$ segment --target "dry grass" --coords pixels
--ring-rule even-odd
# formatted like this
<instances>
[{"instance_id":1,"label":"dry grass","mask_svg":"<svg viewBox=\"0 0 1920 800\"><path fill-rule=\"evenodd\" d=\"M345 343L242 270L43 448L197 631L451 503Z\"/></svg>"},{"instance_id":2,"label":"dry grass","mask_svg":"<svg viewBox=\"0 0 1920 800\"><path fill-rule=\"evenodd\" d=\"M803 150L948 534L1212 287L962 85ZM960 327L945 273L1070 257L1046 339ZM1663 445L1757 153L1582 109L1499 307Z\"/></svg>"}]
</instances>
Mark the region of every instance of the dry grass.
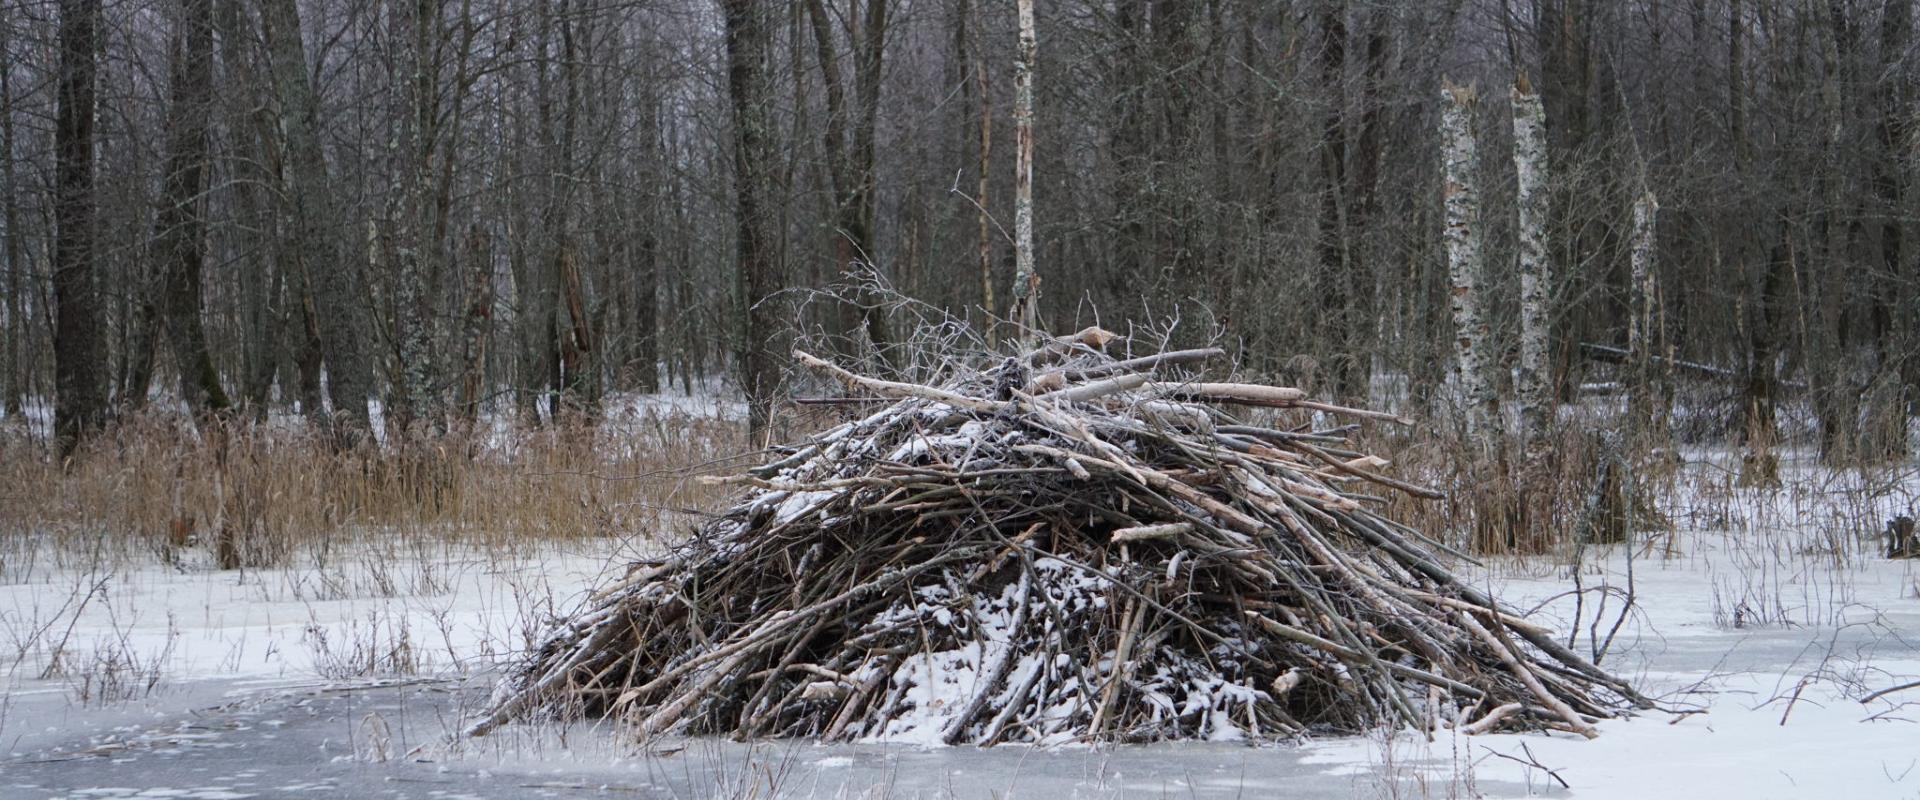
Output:
<instances>
[{"instance_id":1,"label":"dry grass","mask_svg":"<svg viewBox=\"0 0 1920 800\"><path fill-rule=\"evenodd\" d=\"M1672 480L1673 466L1663 458L1610 445L1603 434L1567 426L1553 432L1530 460L1517 436L1506 435L1486 445L1470 442L1443 427L1422 425L1411 430L1374 427L1360 436L1362 449L1395 454L1394 475L1446 491L1446 499L1435 502L1388 496L1387 516L1480 555L1532 555L1558 553L1573 544L1623 542L1629 530L1658 524L1647 501L1651 493Z\"/></svg>"},{"instance_id":2,"label":"dry grass","mask_svg":"<svg viewBox=\"0 0 1920 800\"><path fill-rule=\"evenodd\" d=\"M276 567L304 548L324 548L368 538L414 537L506 548L572 538L647 535L672 527L678 514L707 505L715 492L688 479L706 465L744 449L743 427L732 421L674 412L603 421L599 426L495 431L484 437L446 438L339 453L295 425L248 425L198 431L178 417L155 415L121 423L92 442L69 464L56 463L43 443L14 431L0 434L0 540L9 552L0 558L19 562L23 552L59 557L61 553L152 555L171 561L208 550L219 566Z\"/></svg>"}]
</instances>

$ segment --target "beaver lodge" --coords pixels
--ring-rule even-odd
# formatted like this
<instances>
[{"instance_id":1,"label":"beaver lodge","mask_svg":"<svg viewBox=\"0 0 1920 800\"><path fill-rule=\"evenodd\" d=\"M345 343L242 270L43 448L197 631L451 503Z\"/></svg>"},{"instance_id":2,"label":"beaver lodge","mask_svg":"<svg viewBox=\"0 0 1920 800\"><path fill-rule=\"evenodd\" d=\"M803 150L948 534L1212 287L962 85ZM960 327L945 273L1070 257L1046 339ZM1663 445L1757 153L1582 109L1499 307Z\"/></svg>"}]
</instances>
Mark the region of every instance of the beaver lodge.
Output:
<instances>
[{"instance_id":1,"label":"beaver lodge","mask_svg":"<svg viewBox=\"0 0 1920 800\"><path fill-rule=\"evenodd\" d=\"M778 459L726 480L744 487L737 501L664 560L638 564L558 627L506 680L471 735L525 716L613 717L644 738L665 733L942 743L1260 739L1356 733L1381 725L1460 726L1474 731L1555 729L1594 736L1594 723L1646 700L1448 570L1462 555L1380 514L1378 492L1436 493L1382 475L1385 460L1345 448L1346 428L1315 430L1299 425L1315 415L1389 417L1312 401L1297 389L1197 379L1214 350L1179 351L1123 360L1106 355L1114 335L1092 328L1013 357L980 356L925 385L862 376L800 351L795 358L867 400L862 415L783 451Z\"/></svg>"}]
</instances>

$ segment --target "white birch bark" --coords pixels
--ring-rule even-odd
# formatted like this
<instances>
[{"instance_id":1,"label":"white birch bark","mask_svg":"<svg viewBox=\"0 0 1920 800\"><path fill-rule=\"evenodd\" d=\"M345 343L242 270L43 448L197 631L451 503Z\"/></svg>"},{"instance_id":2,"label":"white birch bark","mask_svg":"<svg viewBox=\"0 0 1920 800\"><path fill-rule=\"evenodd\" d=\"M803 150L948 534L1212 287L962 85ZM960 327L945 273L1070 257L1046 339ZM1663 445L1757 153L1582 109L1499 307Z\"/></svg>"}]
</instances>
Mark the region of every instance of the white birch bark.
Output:
<instances>
[{"instance_id":1,"label":"white birch bark","mask_svg":"<svg viewBox=\"0 0 1920 800\"><path fill-rule=\"evenodd\" d=\"M1475 89L1445 83L1443 88L1442 151L1444 177L1445 240L1450 282L1449 300L1455 328L1456 366L1465 405L1466 433L1477 441L1490 430L1495 399L1486 374L1486 340L1490 329L1481 312L1479 295L1483 269L1480 245L1480 212L1477 188L1478 155L1472 121L1477 101Z\"/></svg>"},{"instance_id":2,"label":"white birch bark","mask_svg":"<svg viewBox=\"0 0 1920 800\"><path fill-rule=\"evenodd\" d=\"M1015 241L1016 273L1013 291L1014 301L1012 318L1032 332L1038 328L1037 306L1039 291L1039 278L1035 270L1033 235L1033 194L1032 183L1034 144L1033 119L1033 76L1037 54L1034 0L1017 0L1019 35L1015 71L1015 103L1014 114L1016 145Z\"/></svg>"},{"instance_id":3,"label":"white birch bark","mask_svg":"<svg viewBox=\"0 0 1920 800\"><path fill-rule=\"evenodd\" d=\"M1523 438L1529 455L1541 443L1552 420L1553 403L1547 385L1551 311L1550 291L1552 270L1547 251L1549 161L1545 137L1545 111L1540 97L1522 74L1510 93L1514 139L1514 158L1517 180L1516 194L1521 327L1517 392L1520 401Z\"/></svg>"},{"instance_id":4,"label":"white birch bark","mask_svg":"<svg viewBox=\"0 0 1920 800\"><path fill-rule=\"evenodd\" d=\"M1651 351L1653 344L1653 306L1656 293L1654 262L1658 205L1655 195L1649 189L1636 200L1633 211L1633 227L1630 256L1631 303L1628 350L1633 371L1629 412L1633 423L1649 434L1658 434L1663 427L1655 402L1651 364Z\"/></svg>"}]
</instances>

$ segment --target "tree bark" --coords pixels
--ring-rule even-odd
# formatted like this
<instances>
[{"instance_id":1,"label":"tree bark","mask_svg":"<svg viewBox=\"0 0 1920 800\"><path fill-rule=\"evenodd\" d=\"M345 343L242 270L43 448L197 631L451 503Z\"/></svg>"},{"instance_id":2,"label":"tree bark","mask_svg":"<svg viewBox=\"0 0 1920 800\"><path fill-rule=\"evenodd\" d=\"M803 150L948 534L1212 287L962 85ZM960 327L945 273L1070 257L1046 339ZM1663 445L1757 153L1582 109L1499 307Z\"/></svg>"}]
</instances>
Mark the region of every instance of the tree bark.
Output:
<instances>
[{"instance_id":1,"label":"tree bark","mask_svg":"<svg viewBox=\"0 0 1920 800\"><path fill-rule=\"evenodd\" d=\"M1655 346L1655 303L1658 293L1654 268L1657 240L1657 217L1659 205L1652 191L1645 191L1635 202L1633 209L1633 233L1630 253L1631 309L1628 333L1629 360L1633 371L1629 396L1629 417L1633 426L1650 442L1664 440L1667 428L1659 390L1652 368L1652 353Z\"/></svg>"},{"instance_id":2,"label":"tree bark","mask_svg":"<svg viewBox=\"0 0 1920 800\"><path fill-rule=\"evenodd\" d=\"M243 307L240 314L243 325L243 374L238 383L238 403L253 420L266 421L276 376L280 373L287 315L285 310L287 255L276 230L281 221L263 195L263 188L276 184L279 159L270 139L276 122L266 103L251 47L252 33L237 0L219 0L214 23L220 46L219 55L227 100L226 115L229 122L228 158L234 220L242 232L243 249L254 254L243 268L239 294ZM290 397L294 387L286 387Z\"/></svg>"},{"instance_id":3,"label":"tree bark","mask_svg":"<svg viewBox=\"0 0 1920 800\"><path fill-rule=\"evenodd\" d=\"M344 256L343 248L328 227L336 220L334 191L319 136L317 99L309 76L296 0L262 0L262 21L279 107L279 119L287 162L287 213L291 219L288 245L296 258L314 304L308 311L326 369L326 390L333 407L327 421L336 448L349 449L361 443L369 432L369 406L374 374L366 339L365 311L367 297L359 266Z\"/></svg>"},{"instance_id":4,"label":"tree bark","mask_svg":"<svg viewBox=\"0 0 1920 800\"><path fill-rule=\"evenodd\" d=\"M1443 87L1442 148L1444 181L1445 237L1450 283L1449 299L1454 325L1456 367L1465 409L1465 431L1470 440L1485 444L1484 437L1491 432L1496 399L1486 373L1486 354L1489 326L1481 309L1480 287L1483 282L1479 201L1477 185L1479 168L1473 120L1477 99L1473 88L1447 84Z\"/></svg>"},{"instance_id":5,"label":"tree bark","mask_svg":"<svg viewBox=\"0 0 1920 800\"><path fill-rule=\"evenodd\" d=\"M992 136L992 104L988 63L972 40L973 15L970 0L959 0L955 24L955 57L961 63L960 78L965 117L974 123L971 131L963 131L962 140L972 139L976 171L974 228L979 296L978 309L984 314L983 327L992 334L991 315L996 307L993 268L992 220L989 212Z\"/></svg>"},{"instance_id":6,"label":"tree bark","mask_svg":"<svg viewBox=\"0 0 1920 800\"><path fill-rule=\"evenodd\" d=\"M1523 73L1510 93L1514 139L1521 328L1517 390L1525 449L1530 461L1541 452L1547 430L1552 425L1554 405L1549 383L1550 328L1552 323L1551 292L1553 273L1548 255L1549 193L1550 168L1546 141L1544 104Z\"/></svg>"},{"instance_id":7,"label":"tree bark","mask_svg":"<svg viewBox=\"0 0 1920 800\"><path fill-rule=\"evenodd\" d=\"M633 309L633 349L631 358L638 391L650 393L659 391L660 335L658 317L658 288L660 280L664 196L667 192L663 189L650 195L641 207L635 269L631 290ZM651 185L663 186L670 172L664 140L661 99L649 92L645 109L643 173Z\"/></svg>"},{"instance_id":8,"label":"tree bark","mask_svg":"<svg viewBox=\"0 0 1920 800\"><path fill-rule=\"evenodd\" d=\"M757 0L720 0L725 24L729 91L733 116L736 245L737 249L736 292L741 329L739 350L742 382L748 402L750 438L756 443L765 441L769 434L778 381L774 335L778 324L772 295L781 287L771 255L772 239L763 217L768 213L767 180L773 161L766 61L770 38L763 9Z\"/></svg>"},{"instance_id":9,"label":"tree bark","mask_svg":"<svg viewBox=\"0 0 1920 800\"><path fill-rule=\"evenodd\" d=\"M14 104L12 81L12 27L0 24L0 66L0 96L0 180L8 188L4 193L4 222L6 230L3 255L6 261L5 345L0 350L0 394L0 409L9 417L21 415L24 403L25 388L23 379L26 327L24 316L27 306L23 300L25 268L22 264L24 253L19 205L20 190L16 172Z\"/></svg>"},{"instance_id":10,"label":"tree bark","mask_svg":"<svg viewBox=\"0 0 1920 800\"><path fill-rule=\"evenodd\" d=\"M1872 188L1879 206L1880 266L1875 307L1877 343L1881 356L1882 383L1892 383L1880 392L1892 401L1875 410L1886 426L1879 438L1876 459L1896 459L1908 453L1909 416L1920 409L1920 329L1920 287L1915 286L1916 275L1911 268L1906 229L1912 216L1912 167L1903 167L1903 160L1920 162L1920 158L1902 153L1914 145L1913 68L1902 65L1912 40L1913 4L1910 0L1884 0L1881 13L1880 74L1875 90L1879 107L1875 133L1879 150L1872 176Z\"/></svg>"},{"instance_id":11,"label":"tree bark","mask_svg":"<svg viewBox=\"0 0 1920 800\"><path fill-rule=\"evenodd\" d=\"M204 327L202 277L206 240L206 226L202 210L209 165L209 120L213 103L212 68L212 0L185 0L173 65L167 163L163 201L156 218L156 243L165 329L179 374L181 396L198 414L224 413L231 405L210 352Z\"/></svg>"},{"instance_id":12,"label":"tree bark","mask_svg":"<svg viewBox=\"0 0 1920 800\"><path fill-rule=\"evenodd\" d=\"M558 128L557 164L553 168L552 195L548 221L550 238L554 243L552 266L558 302L551 317L550 383L557 393L552 413L557 420L564 414L579 422L597 418L599 399L598 338L590 308L588 284L579 264L580 255L573 222L576 190L581 178L577 156L583 110L584 66L579 41L580 33L571 3L561 0L557 15L560 43L559 62L563 102Z\"/></svg>"},{"instance_id":13,"label":"tree bark","mask_svg":"<svg viewBox=\"0 0 1920 800\"><path fill-rule=\"evenodd\" d=\"M433 250L423 231L430 175L425 132L432 124L428 98L433 89L428 61L433 57L432 38L438 23L431 4L423 0L388 0L386 6L391 57L388 155L390 180L385 211L386 254L394 271L393 322L397 381L390 391L387 424L403 434L419 434L442 423L435 396L433 308L427 286L431 270L426 262Z\"/></svg>"},{"instance_id":14,"label":"tree bark","mask_svg":"<svg viewBox=\"0 0 1920 800\"><path fill-rule=\"evenodd\" d=\"M55 322L54 343L56 374L55 433L61 457L71 457L84 438L104 423L106 402L102 372L104 357L95 279L94 222L96 207L93 162L97 44L102 5L96 0L62 0L59 7L59 72L57 80L58 105L55 126L55 240L52 260Z\"/></svg>"},{"instance_id":15,"label":"tree bark","mask_svg":"<svg viewBox=\"0 0 1920 800\"><path fill-rule=\"evenodd\" d=\"M1011 319L1026 329L1026 335L1037 335L1040 325L1038 311L1040 280L1036 270L1034 247L1033 172L1034 148L1034 74L1037 58L1037 40L1034 0L1016 0L1019 30L1015 66L1015 97L1014 116L1016 144L1015 199L1015 276Z\"/></svg>"},{"instance_id":16,"label":"tree bark","mask_svg":"<svg viewBox=\"0 0 1920 800\"><path fill-rule=\"evenodd\" d=\"M1357 291L1361 276L1357 274L1350 215L1352 199L1347 171L1349 151L1345 114L1346 106L1345 51L1348 36L1345 1L1329 0L1321 6L1320 78L1325 95L1319 147L1321 174L1318 243L1320 275L1329 289L1323 315L1325 347L1329 348L1335 397L1346 399L1362 396L1366 390L1364 371L1365 358L1359 351Z\"/></svg>"}]
</instances>

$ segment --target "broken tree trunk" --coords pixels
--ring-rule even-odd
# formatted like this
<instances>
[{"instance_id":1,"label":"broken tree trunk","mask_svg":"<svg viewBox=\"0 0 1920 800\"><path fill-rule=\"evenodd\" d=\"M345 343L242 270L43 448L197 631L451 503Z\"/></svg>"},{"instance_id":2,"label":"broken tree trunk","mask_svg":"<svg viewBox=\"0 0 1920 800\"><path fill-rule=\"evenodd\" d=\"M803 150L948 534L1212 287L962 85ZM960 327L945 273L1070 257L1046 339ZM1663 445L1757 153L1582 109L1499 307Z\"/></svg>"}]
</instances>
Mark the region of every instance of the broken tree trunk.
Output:
<instances>
[{"instance_id":1,"label":"broken tree trunk","mask_svg":"<svg viewBox=\"0 0 1920 800\"><path fill-rule=\"evenodd\" d=\"M1445 238L1450 280L1449 300L1454 323L1456 366L1465 413L1465 428L1469 439L1483 442L1494 424L1495 396L1488 377L1486 351L1489 326L1481 311L1482 264L1479 197L1477 187L1478 159L1473 117L1478 101L1473 87L1443 84L1442 147L1444 178Z\"/></svg>"},{"instance_id":2,"label":"broken tree trunk","mask_svg":"<svg viewBox=\"0 0 1920 800\"><path fill-rule=\"evenodd\" d=\"M1541 450L1554 407L1548 384L1552 270L1548 257L1547 237L1549 216L1549 165L1545 131L1545 111L1542 101L1523 72L1516 81L1510 96L1515 143L1513 155L1517 178L1516 197L1519 254L1521 333L1517 387L1523 436L1529 462L1535 459Z\"/></svg>"}]
</instances>

